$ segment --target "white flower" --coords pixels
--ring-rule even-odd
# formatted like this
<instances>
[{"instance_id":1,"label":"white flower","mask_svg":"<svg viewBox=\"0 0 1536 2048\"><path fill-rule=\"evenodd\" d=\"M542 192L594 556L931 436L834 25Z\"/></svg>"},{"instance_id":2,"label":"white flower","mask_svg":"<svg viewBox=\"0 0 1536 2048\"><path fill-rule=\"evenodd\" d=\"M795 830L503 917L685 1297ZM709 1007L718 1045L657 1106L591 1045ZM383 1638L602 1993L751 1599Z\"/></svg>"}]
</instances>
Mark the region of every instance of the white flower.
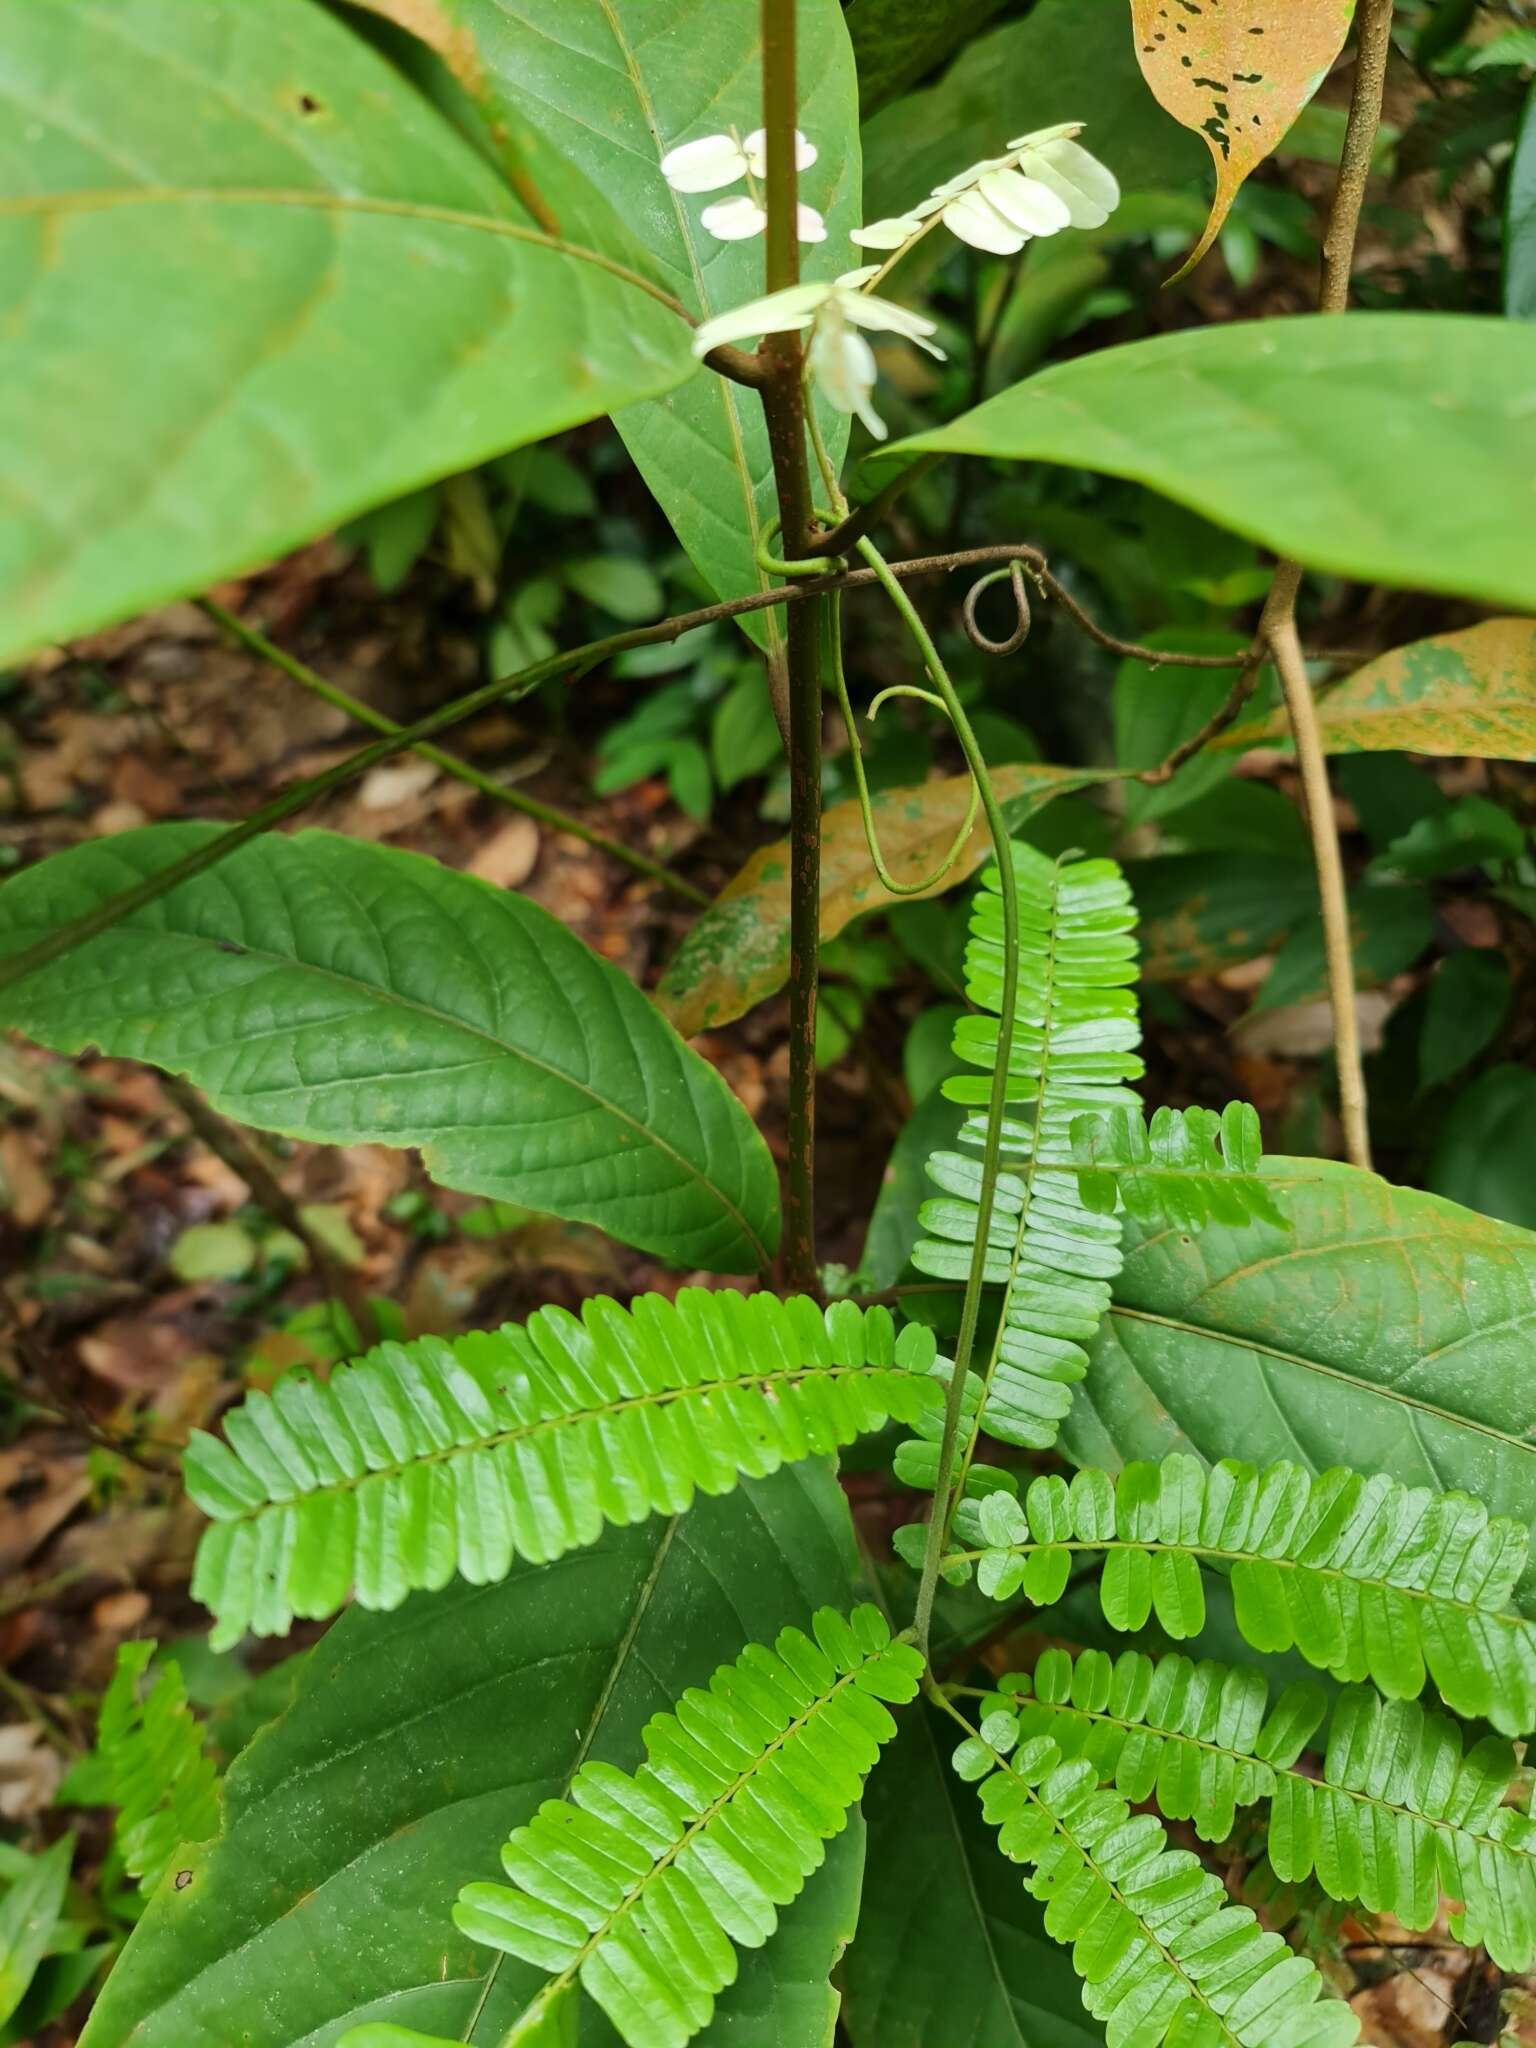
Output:
<instances>
[{"instance_id":1,"label":"white flower","mask_svg":"<svg viewBox=\"0 0 1536 2048\"><path fill-rule=\"evenodd\" d=\"M807 358L818 387L837 410L858 415L875 438L884 440L887 430L869 402L878 371L873 352L859 329L896 333L942 360L944 354L931 340L936 324L922 315L858 289L845 278L835 282L803 284L757 299L703 323L694 336L693 351L700 358L720 343L754 339L768 333L812 331Z\"/></svg>"},{"instance_id":2,"label":"white flower","mask_svg":"<svg viewBox=\"0 0 1536 2048\"><path fill-rule=\"evenodd\" d=\"M1102 226L1120 198L1118 184L1109 170L1074 140L1082 124L1066 123L1011 140L1004 156L982 160L936 187L930 196L904 215L887 218L852 231L850 239L859 246L887 251L899 250L936 214L959 239L994 254L1015 254L1032 238L1051 235L1066 227L1091 228Z\"/></svg>"},{"instance_id":3,"label":"white flower","mask_svg":"<svg viewBox=\"0 0 1536 2048\"><path fill-rule=\"evenodd\" d=\"M766 134L761 128L740 141L733 135L724 133L707 136L674 148L661 159L661 171L673 190L689 194L716 191L741 179L760 180L766 175ZM754 191L711 204L700 214L700 223L713 237L725 241L746 240L764 231L767 215ZM806 244L826 240L826 227L819 211L803 203L798 206L797 239ZM796 130L796 164L801 171L817 162L818 149Z\"/></svg>"}]
</instances>

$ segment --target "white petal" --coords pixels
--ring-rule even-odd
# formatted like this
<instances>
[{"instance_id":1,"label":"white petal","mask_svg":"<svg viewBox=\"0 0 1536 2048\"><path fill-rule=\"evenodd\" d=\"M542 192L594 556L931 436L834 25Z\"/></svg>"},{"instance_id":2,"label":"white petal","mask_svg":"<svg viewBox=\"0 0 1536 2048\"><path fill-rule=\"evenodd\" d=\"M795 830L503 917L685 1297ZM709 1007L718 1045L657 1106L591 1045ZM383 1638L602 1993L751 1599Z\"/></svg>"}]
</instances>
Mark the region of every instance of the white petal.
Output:
<instances>
[{"instance_id":1,"label":"white petal","mask_svg":"<svg viewBox=\"0 0 1536 2048\"><path fill-rule=\"evenodd\" d=\"M753 175L759 178L766 177L766 131L760 128L747 136L742 146ZM803 133L796 129L796 169L802 172L816 163L819 153L815 145L811 144Z\"/></svg>"},{"instance_id":2,"label":"white petal","mask_svg":"<svg viewBox=\"0 0 1536 2048\"><path fill-rule=\"evenodd\" d=\"M951 200L943 209L942 220L958 238L977 248L996 254L1013 254L1022 248L1029 237L1011 225L978 193L970 192Z\"/></svg>"},{"instance_id":3,"label":"white petal","mask_svg":"<svg viewBox=\"0 0 1536 2048\"><path fill-rule=\"evenodd\" d=\"M878 275L882 267L878 264L869 264L840 274L834 281L837 286L854 290L866 284Z\"/></svg>"},{"instance_id":4,"label":"white petal","mask_svg":"<svg viewBox=\"0 0 1536 2048\"><path fill-rule=\"evenodd\" d=\"M923 223L914 213L905 216L889 217L850 231L849 239L859 247L888 251L900 248Z\"/></svg>"},{"instance_id":5,"label":"white petal","mask_svg":"<svg viewBox=\"0 0 1536 2048\"><path fill-rule=\"evenodd\" d=\"M818 210L802 202L797 205L797 240L804 245L824 242L828 236L824 218Z\"/></svg>"},{"instance_id":6,"label":"white petal","mask_svg":"<svg viewBox=\"0 0 1536 2048\"><path fill-rule=\"evenodd\" d=\"M721 343L750 339L772 332L803 331L810 327L818 311L832 295L834 287L824 283L807 283L759 298L722 313L700 325L693 340L693 353L701 357Z\"/></svg>"},{"instance_id":7,"label":"white petal","mask_svg":"<svg viewBox=\"0 0 1536 2048\"><path fill-rule=\"evenodd\" d=\"M1059 194L1047 185L1017 171L990 171L981 181L978 191L1008 223L1029 235L1046 237L1071 224L1071 210Z\"/></svg>"},{"instance_id":8,"label":"white petal","mask_svg":"<svg viewBox=\"0 0 1536 2048\"><path fill-rule=\"evenodd\" d=\"M886 438L886 428L868 402L876 379L876 365L872 350L861 335L847 330L838 319L825 317L818 324L810 346L810 365L818 386L833 406L844 413L857 413L877 440Z\"/></svg>"},{"instance_id":9,"label":"white petal","mask_svg":"<svg viewBox=\"0 0 1536 2048\"><path fill-rule=\"evenodd\" d=\"M1048 127L1011 140L1007 145L1009 152L1050 144L1061 138L1074 136L1080 132L1085 124L1081 122L1067 122Z\"/></svg>"},{"instance_id":10,"label":"white petal","mask_svg":"<svg viewBox=\"0 0 1536 2048\"><path fill-rule=\"evenodd\" d=\"M766 214L756 201L744 194L705 207L700 216L700 225L715 238L726 242L749 239L761 233L766 225Z\"/></svg>"},{"instance_id":11,"label":"white petal","mask_svg":"<svg viewBox=\"0 0 1536 2048\"><path fill-rule=\"evenodd\" d=\"M844 318L856 326L873 330L891 332L917 344L943 360L942 351L933 347L929 339L937 330L934 322L913 310L877 296L854 293L839 299L839 308Z\"/></svg>"},{"instance_id":12,"label":"white petal","mask_svg":"<svg viewBox=\"0 0 1536 2048\"><path fill-rule=\"evenodd\" d=\"M1057 139L1030 153L1020 166L1028 176L1050 186L1069 208L1073 225L1082 229L1102 226L1120 200L1120 189L1114 175L1087 150L1069 139Z\"/></svg>"},{"instance_id":13,"label":"white petal","mask_svg":"<svg viewBox=\"0 0 1536 2048\"><path fill-rule=\"evenodd\" d=\"M980 159L963 171L933 188L932 197L940 200L954 196L976 185L982 177L991 171L1006 167L1008 159L1004 157Z\"/></svg>"},{"instance_id":14,"label":"white petal","mask_svg":"<svg viewBox=\"0 0 1536 2048\"><path fill-rule=\"evenodd\" d=\"M729 135L717 134L684 144L668 152L661 160L662 174L673 190L688 193L714 191L732 183L745 174L748 162L739 144Z\"/></svg>"}]
</instances>

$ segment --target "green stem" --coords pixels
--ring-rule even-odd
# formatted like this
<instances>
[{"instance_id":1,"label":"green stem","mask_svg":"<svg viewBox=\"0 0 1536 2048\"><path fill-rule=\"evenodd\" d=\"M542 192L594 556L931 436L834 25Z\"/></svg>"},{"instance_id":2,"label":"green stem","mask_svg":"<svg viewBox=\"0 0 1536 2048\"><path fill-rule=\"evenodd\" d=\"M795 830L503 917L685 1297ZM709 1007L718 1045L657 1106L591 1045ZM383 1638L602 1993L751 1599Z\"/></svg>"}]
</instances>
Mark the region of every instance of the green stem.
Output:
<instances>
[{"instance_id":1,"label":"green stem","mask_svg":"<svg viewBox=\"0 0 1536 2048\"><path fill-rule=\"evenodd\" d=\"M817 1291L815 1208L815 1045L820 939L821 731L820 606L795 606L788 614L786 640L790 822L789 1093L784 1251L785 1275L792 1288ZM761 0L763 114L766 166L765 289L771 294L798 282L796 0ZM790 560L807 556L812 522L812 491L807 457L802 347L797 333L766 336L761 357L767 373L761 392L773 465L783 548Z\"/></svg>"},{"instance_id":2,"label":"green stem","mask_svg":"<svg viewBox=\"0 0 1536 2048\"><path fill-rule=\"evenodd\" d=\"M706 893L665 866L611 838L573 816L494 779L457 756L424 741L411 749L468 787L561 833L569 834L704 908L712 900ZM399 735L400 725L307 666L213 600L205 597L196 601L200 609L238 643L347 716L381 734Z\"/></svg>"},{"instance_id":3,"label":"green stem","mask_svg":"<svg viewBox=\"0 0 1536 2048\"><path fill-rule=\"evenodd\" d=\"M914 1616L917 1643L926 1655L941 1559L951 1515L950 1491L954 1475L964 1386L975 1341L1001 1151L1001 1127L1005 1112L1018 983L1018 895L1009 834L979 744L935 645L908 596L872 543L861 537L857 551L873 569L902 618L944 703L981 799L998 866L1004 933L1004 958L998 1044L988 1113L976 1236L945 1409L934 1496Z\"/></svg>"}]
</instances>

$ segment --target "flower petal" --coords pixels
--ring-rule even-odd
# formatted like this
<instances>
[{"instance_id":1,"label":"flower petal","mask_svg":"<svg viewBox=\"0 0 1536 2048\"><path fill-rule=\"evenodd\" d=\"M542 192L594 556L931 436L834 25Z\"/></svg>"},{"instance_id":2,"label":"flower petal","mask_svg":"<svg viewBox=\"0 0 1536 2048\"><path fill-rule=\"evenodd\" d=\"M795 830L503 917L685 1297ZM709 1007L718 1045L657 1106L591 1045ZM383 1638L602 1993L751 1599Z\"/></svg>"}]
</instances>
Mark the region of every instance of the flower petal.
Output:
<instances>
[{"instance_id":1,"label":"flower petal","mask_svg":"<svg viewBox=\"0 0 1536 2048\"><path fill-rule=\"evenodd\" d=\"M747 171L747 159L740 145L728 134L715 134L678 146L663 156L660 168L665 179L675 192L693 193L717 190L740 179Z\"/></svg>"},{"instance_id":2,"label":"flower petal","mask_svg":"<svg viewBox=\"0 0 1536 2048\"><path fill-rule=\"evenodd\" d=\"M726 242L749 239L761 233L766 225L766 214L754 199L746 195L738 195L729 199L716 202L704 208L700 215L700 225L715 238Z\"/></svg>"},{"instance_id":3,"label":"flower petal","mask_svg":"<svg viewBox=\"0 0 1536 2048\"><path fill-rule=\"evenodd\" d=\"M875 356L863 336L846 328L834 307L829 307L817 324L809 349L810 366L818 387L837 411L858 415L875 438L884 440L887 430L869 402L877 374Z\"/></svg>"},{"instance_id":4,"label":"flower petal","mask_svg":"<svg viewBox=\"0 0 1536 2048\"><path fill-rule=\"evenodd\" d=\"M1071 224L1071 210L1061 196L1047 185L1015 170L987 172L977 190L1007 222L1029 236L1051 236Z\"/></svg>"},{"instance_id":5,"label":"flower petal","mask_svg":"<svg viewBox=\"0 0 1536 2048\"><path fill-rule=\"evenodd\" d=\"M1078 120L1054 125L1011 140L1007 145L1009 152L1048 145L1061 138L1076 136L1086 125Z\"/></svg>"},{"instance_id":6,"label":"flower petal","mask_svg":"<svg viewBox=\"0 0 1536 2048\"><path fill-rule=\"evenodd\" d=\"M1083 147L1068 138L1061 137L1028 154L1020 166L1028 177L1049 186L1068 207L1074 227L1095 228L1103 225L1120 200L1120 188L1112 172Z\"/></svg>"},{"instance_id":7,"label":"flower petal","mask_svg":"<svg viewBox=\"0 0 1536 2048\"><path fill-rule=\"evenodd\" d=\"M699 325L692 344L695 355L702 356L721 343L755 338L771 332L803 331L811 326L816 315L834 293L835 287L826 283L805 283L756 299L722 313Z\"/></svg>"},{"instance_id":8,"label":"flower petal","mask_svg":"<svg viewBox=\"0 0 1536 2048\"><path fill-rule=\"evenodd\" d=\"M855 291L878 276L883 266L871 263L840 274L834 281L836 285Z\"/></svg>"},{"instance_id":9,"label":"flower petal","mask_svg":"<svg viewBox=\"0 0 1536 2048\"><path fill-rule=\"evenodd\" d=\"M821 243L827 239L827 231L823 215L816 209L802 202L797 205L797 240L803 244Z\"/></svg>"},{"instance_id":10,"label":"flower petal","mask_svg":"<svg viewBox=\"0 0 1536 2048\"><path fill-rule=\"evenodd\" d=\"M978 192L967 192L948 202L941 213L944 223L958 238L974 247L996 254L1013 254L1022 248L1029 237L1006 221Z\"/></svg>"},{"instance_id":11,"label":"flower petal","mask_svg":"<svg viewBox=\"0 0 1536 2048\"><path fill-rule=\"evenodd\" d=\"M863 248L890 251L901 247L923 224L915 213L878 220L850 231L849 239L856 245Z\"/></svg>"},{"instance_id":12,"label":"flower petal","mask_svg":"<svg viewBox=\"0 0 1536 2048\"><path fill-rule=\"evenodd\" d=\"M755 177L762 178L766 176L766 130L759 128L747 136L742 145L750 170ZM796 134L796 169L802 172L814 165L818 158L818 150L798 128Z\"/></svg>"},{"instance_id":13,"label":"flower petal","mask_svg":"<svg viewBox=\"0 0 1536 2048\"><path fill-rule=\"evenodd\" d=\"M942 360L944 354L928 339L938 330L932 320L913 310L877 296L857 292L839 296L838 305L843 317L858 327L893 333L916 344Z\"/></svg>"}]
</instances>

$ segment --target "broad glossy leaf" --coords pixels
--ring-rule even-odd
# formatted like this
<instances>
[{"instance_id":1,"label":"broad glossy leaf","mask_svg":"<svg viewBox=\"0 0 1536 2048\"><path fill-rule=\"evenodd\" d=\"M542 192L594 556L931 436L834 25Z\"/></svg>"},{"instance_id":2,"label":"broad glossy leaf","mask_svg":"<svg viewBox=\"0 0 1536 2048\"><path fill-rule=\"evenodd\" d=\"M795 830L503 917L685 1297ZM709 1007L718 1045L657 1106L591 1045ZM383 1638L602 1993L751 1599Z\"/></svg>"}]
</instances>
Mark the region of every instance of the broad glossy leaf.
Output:
<instances>
[{"instance_id":1,"label":"broad glossy leaf","mask_svg":"<svg viewBox=\"0 0 1536 2048\"><path fill-rule=\"evenodd\" d=\"M1086 122L1085 143L1110 167L1126 190L1148 190L1197 177L1205 160L1200 145L1155 104L1138 72L1128 11L1121 0L1039 0L1024 20L1011 22L973 40L937 85L891 104L865 126L866 215L871 219L904 212L934 186L980 158L998 153L1012 137L1064 121ZM913 15L949 18L953 8L908 8Z\"/></svg>"},{"instance_id":2,"label":"broad glossy leaf","mask_svg":"<svg viewBox=\"0 0 1536 2048\"><path fill-rule=\"evenodd\" d=\"M61 1051L93 1045L185 1073L234 1119L321 1142L420 1146L429 1171L444 1185L591 1223L684 1265L745 1272L764 1264L777 1235L777 1186L767 1148L716 1072L680 1042L633 985L539 907L416 855L315 831L260 838L4 993L0 1020ZM218 826L155 826L80 846L41 864L0 889L0 955L15 951L206 842Z\"/></svg>"},{"instance_id":3,"label":"broad glossy leaf","mask_svg":"<svg viewBox=\"0 0 1536 2048\"><path fill-rule=\"evenodd\" d=\"M1502 953L1465 946L1443 961L1430 984L1419 1046L1419 1085L1432 1088L1458 1074L1490 1045L1502 1026L1513 994L1508 964Z\"/></svg>"},{"instance_id":4,"label":"broad glossy leaf","mask_svg":"<svg viewBox=\"0 0 1536 2048\"><path fill-rule=\"evenodd\" d=\"M1536 760L1536 620L1497 617L1465 629L1410 644L1380 656L1328 690L1318 706L1323 742L1330 752L1401 750L1433 755ZM1282 712L1271 718L1237 726L1217 741L1219 748L1238 749L1287 741L1290 735Z\"/></svg>"},{"instance_id":5,"label":"broad glossy leaf","mask_svg":"<svg viewBox=\"0 0 1536 2048\"><path fill-rule=\"evenodd\" d=\"M1115 1300L1061 1439L1075 1460L1108 1465L1182 1449L1264 1465L1285 1457L1319 1472L1340 1462L1436 1489L1462 1489L1496 1513L1536 1526L1536 1384L1528 1365L1536 1318L1536 1235L1335 1163L1293 1159L1265 1162L1274 1195L1292 1227L1213 1227L1195 1235L1129 1221ZM1527 1572L1520 1611L1536 1617L1536 1572Z\"/></svg>"},{"instance_id":6,"label":"broad glossy leaf","mask_svg":"<svg viewBox=\"0 0 1536 2048\"><path fill-rule=\"evenodd\" d=\"M246 1751L229 1774L224 1836L186 1856L184 1882L167 1881L133 1936L90 2020L81 2048L331 2048L348 2026L376 2021L495 2048L544 1980L542 1972L480 1948L456 1932L449 1913L461 1883L498 1876L502 1841L589 1758L634 1766L643 1722L751 1641L806 1623L817 1604L850 1605L854 1561L846 1506L828 1467L808 1464L672 1519L607 1534L597 1546L553 1565L520 1568L498 1586L421 1595L391 1616L350 1612L308 1659L293 1706ZM732 2048L824 2048L832 2003L824 1981L844 1934L861 1845L856 1838L783 1916L783 1935L749 1958L701 2042ZM593 2009L582 2012L583 2048L612 2048L616 2038ZM780 1968L793 2026L774 2033L763 2016L778 2006Z\"/></svg>"},{"instance_id":7,"label":"broad glossy leaf","mask_svg":"<svg viewBox=\"0 0 1536 2048\"><path fill-rule=\"evenodd\" d=\"M1153 981L1172 981L1208 975L1276 949L1317 906L1316 879L1302 848L1297 859L1241 853L1172 855L1126 864L1140 918L1143 978Z\"/></svg>"},{"instance_id":8,"label":"broad glossy leaf","mask_svg":"<svg viewBox=\"0 0 1536 2048\"><path fill-rule=\"evenodd\" d=\"M8 317L0 330L0 422L10 507L0 551L0 657L101 624L249 567L379 501L691 378L687 325L639 283L550 241L478 151L356 30L313 0L253 8L244 0L70 0L68 5L9 8L0 78L9 112L0 141L0 273L9 281Z\"/></svg>"},{"instance_id":9,"label":"broad glossy leaf","mask_svg":"<svg viewBox=\"0 0 1536 2048\"><path fill-rule=\"evenodd\" d=\"M1120 768L1139 772L1157 767L1175 748L1200 730L1225 702L1232 689L1238 670L1188 670L1127 658L1116 668L1112 701L1116 763ZM1229 778L1232 765L1207 748L1183 765L1169 782L1157 786L1128 782L1125 786L1127 824L1134 825L1169 815ZM1208 628L1173 627L1153 630L1145 644L1159 649L1203 655L1242 654L1248 643L1238 635Z\"/></svg>"},{"instance_id":10,"label":"broad glossy leaf","mask_svg":"<svg viewBox=\"0 0 1536 2048\"><path fill-rule=\"evenodd\" d=\"M788 841L779 841L755 853L693 927L659 983L656 1000L664 1013L685 1038L738 1017L785 983L789 962L790 857ZM871 799L880 844L889 869L899 881L918 881L940 863L964 822L971 786L969 775L878 793ZM910 899L890 895L871 863L859 806L851 799L826 810L822 822L821 936L824 943L837 936L854 918ZM1020 823L1051 796L1101 780L1091 771L1015 763L996 772L992 778L1010 826ZM961 884L991 853L985 822L978 818L959 860L927 894L937 894Z\"/></svg>"},{"instance_id":11,"label":"broad glossy leaf","mask_svg":"<svg viewBox=\"0 0 1536 2048\"><path fill-rule=\"evenodd\" d=\"M1205 232L1182 268L1188 270L1203 257L1218 235L1238 190L1252 170L1275 149L1342 49L1353 10L1353 0L1183 0L1130 0L1138 62L1157 100L1187 128L1205 137L1216 168L1216 193Z\"/></svg>"},{"instance_id":12,"label":"broad glossy leaf","mask_svg":"<svg viewBox=\"0 0 1536 2048\"><path fill-rule=\"evenodd\" d=\"M660 158L675 146L716 132L750 133L762 125L758 8L710 0L457 0L457 14L473 29L501 111L517 133L530 132L609 201L644 247L656 278L696 316L707 317L762 295L763 239L723 244L699 226L700 213L719 194L675 194L661 175ZM620 410L615 422L682 542L718 596L729 597L767 585L752 556L776 507L766 429L757 394L705 372L664 399ZM850 266L847 232L860 218L860 168L854 64L838 0L797 0L800 125L819 151L818 161L801 175L801 197L826 215L828 239L800 251L806 278L831 278ZM742 621L760 645L776 647L783 628L777 613L766 611ZM822 420L836 460L846 444L847 419L828 411ZM551 195L557 209L583 201L556 187Z\"/></svg>"},{"instance_id":13,"label":"broad glossy leaf","mask_svg":"<svg viewBox=\"0 0 1536 2048\"><path fill-rule=\"evenodd\" d=\"M1440 1132L1428 1178L1431 1186L1439 1193L1509 1223L1536 1229L1536 1186L1531 1167L1536 1151L1536 1075L1526 1068L1503 1062L1479 1077L1451 1107Z\"/></svg>"},{"instance_id":14,"label":"broad glossy leaf","mask_svg":"<svg viewBox=\"0 0 1536 2048\"><path fill-rule=\"evenodd\" d=\"M1366 883L1348 893L1350 937L1357 984L1362 987L1378 987L1414 963L1430 943L1434 932L1433 902L1426 890L1405 883ZM1253 1015L1315 999L1327 993L1325 946L1320 912L1307 916L1283 946L1254 1003Z\"/></svg>"},{"instance_id":15,"label":"broad glossy leaf","mask_svg":"<svg viewBox=\"0 0 1536 2048\"><path fill-rule=\"evenodd\" d=\"M1339 575L1536 609L1536 556L1526 539L1536 520L1536 411L1526 401L1536 375L1536 326L1493 318L1410 313L1364 313L1345 320L1315 315L1195 329L1104 350L1051 367L947 424L879 450L873 464L933 452L1057 462L1133 479L1282 554Z\"/></svg>"},{"instance_id":16,"label":"broad glossy leaf","mask_svg":"<svg viewBox=\"0 0 1536 2048\"><path fill-rule=\"evenodd\" d=\"M864 1796L870 1846L858 1935L843 1964L845 2026L855 2048L1095 2048L1104 2035L1086 2013L1068 1955L1045 1936L1040 1908L1024 1894L980 1818L975 1799L946 1766L952 1728L913 1711L872 1776Z\"/></svg>"},{"instance_id":17,"label":"broad glossy leaf","mask_svg":"<svg viewBox=\"0 0 1536 2048\"><path fill-rule=\"evenodd\" d=\"M909 0L849 0L845 16L857 66L861 112L867 117L893 97L909 89L952 52L961 47L1001 10L1005 0L954 0L943 8L914 8Z\"/></svg>"}]
</instances>

